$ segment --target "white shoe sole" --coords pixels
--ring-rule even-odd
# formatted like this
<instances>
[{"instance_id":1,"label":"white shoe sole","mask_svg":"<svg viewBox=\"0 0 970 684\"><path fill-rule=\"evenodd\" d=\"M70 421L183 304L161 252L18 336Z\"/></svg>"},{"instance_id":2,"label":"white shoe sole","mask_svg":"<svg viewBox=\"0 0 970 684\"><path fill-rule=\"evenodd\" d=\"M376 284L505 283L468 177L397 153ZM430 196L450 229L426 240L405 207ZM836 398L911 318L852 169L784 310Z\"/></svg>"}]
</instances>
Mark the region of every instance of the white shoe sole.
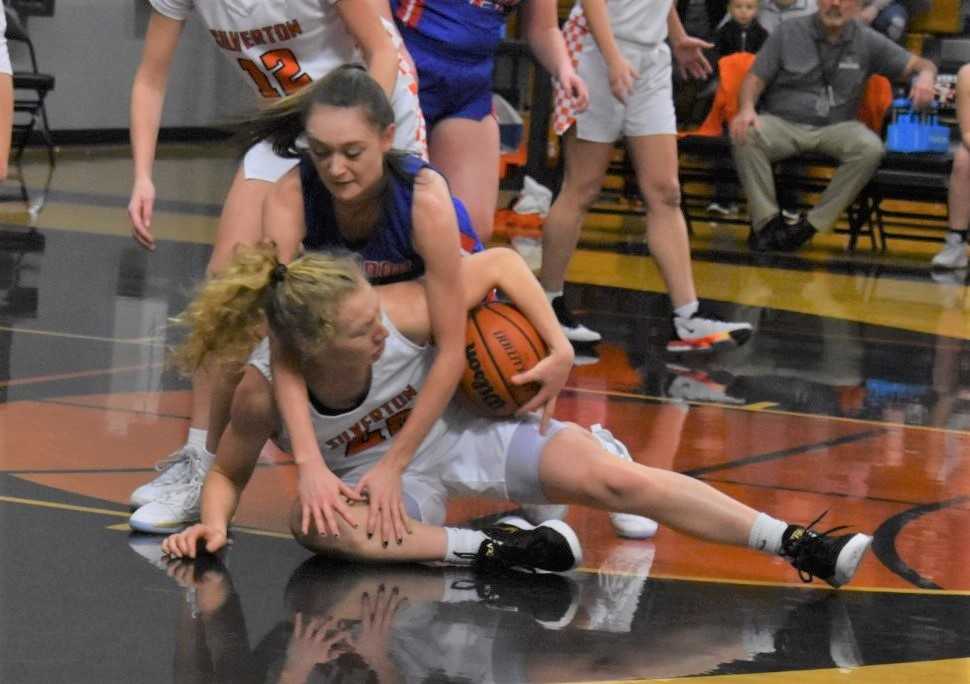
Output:
<instances>
[{"instance_id":1,"label":"white shoe sole","mask_svg":"<svg viewBox=\"0 0 970 684\"><path fill-rule=\"evenodd\" d=\"M647 517L635 514L619 513L610 513L610 518L613 528L617 535L624 538L641 540L651 538L657 533L659 526L657 522Z\"/></svg>"},{"instance_id":2,"label":"white shoe sole","mask_svg":"<svg viewBox=\"0 0 970 684\"><path fill-rule=\"evenodd\" d=\"M553 529L564 537L569 545L574 558L574 563L567 571L575 568L581 565L583 558L581 545L577 536L570 526L563 521L559 520L552 520L544 522L536 527L547 527ZM540 572L549 572L545 571L540 570Z\"/></svg>"},{"instance_id":3,"label":"white shoe sole","mask_svg":"<svg viewBox=\"0 0 970 684\"><path fill-rule=\"evenodd\" d=\"M835 575L829 583L833 587L837 588L849 582L854 576L863 557L870 547L873 540L871 536L859 533L855 535L843 548L840 552L836 562Z\"/></svg>"},{"instance_id":4,"label":"white shoe sole","mask_svg":"<svg viewBox=\"0 0 970 684\"><path fill-rule=\"evenodd\" d=\"M177 518L166 511L145 511L145 506L131 515L128 522L130 527L134 530L155 534L169 534L178 532L199 521L199 515L195 516L191 519ZM139 512L144 512L140 516Z\"/></svg>"},{"instance_id":5,"label":"white shoe sole","mask_svg":"<svg viewBox=\"0 0 970 684\"><path fill-rule=\"evenodd\" d=\"M569 341L579 343L584 343L591 344L602 340L601 334L582 325L571 328L560 324L564 334Z\"/></svg>"}]
</instances>

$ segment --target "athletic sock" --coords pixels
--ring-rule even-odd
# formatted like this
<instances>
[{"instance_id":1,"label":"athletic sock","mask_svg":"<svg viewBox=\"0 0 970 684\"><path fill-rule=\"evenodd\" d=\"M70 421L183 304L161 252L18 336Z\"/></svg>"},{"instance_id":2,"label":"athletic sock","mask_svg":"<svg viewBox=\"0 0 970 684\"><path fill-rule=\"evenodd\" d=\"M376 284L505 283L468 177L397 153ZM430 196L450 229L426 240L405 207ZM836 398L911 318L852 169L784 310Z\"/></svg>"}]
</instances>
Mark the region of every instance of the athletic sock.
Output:
<instances>
[{"instance_id":1,"label":"athletic sock","mask_svg":"<svg viewBox=\"0 0 970 684\"><path fill-rule=\"evenodd\" d=\"M205 449L207 436L207 429L192 428L190 427L186 443L188 446L192 446L201 449Z\"/></svg>"},{"instance_id":2,"label":"athletic sock","mask_svg":"<svg viewBox=\"0 0 970 684\"><path fill-rule=\"evenodd\" d=\"M467 565L471 563L480 546L487 538L483 531L461 528L445 527L447 542L447 548L444 561L448 563Z\"/></svg>"},{"instance_id":3,"label":"athletic sock","mask_svg":"<svg viewBox=\"0 0 970 684\"><path fill-rule=\"evenodd\" d=\"M759 513L750 531L748 545L752 549L775 555L780 553L784 534L789 525L783 521L774 518L764 513Z\"/></svg>"},{"instance_id":4,"label":"athletic sock","mask_svg":"<svg viewBox=\"0 0 970 684\"><path fill-rule=\"evenodd\" d=\"M696 300L674 309L674 316L676 317L688 319L692 317L699 309L699 302Z\"/></svg>"}]
</instances>

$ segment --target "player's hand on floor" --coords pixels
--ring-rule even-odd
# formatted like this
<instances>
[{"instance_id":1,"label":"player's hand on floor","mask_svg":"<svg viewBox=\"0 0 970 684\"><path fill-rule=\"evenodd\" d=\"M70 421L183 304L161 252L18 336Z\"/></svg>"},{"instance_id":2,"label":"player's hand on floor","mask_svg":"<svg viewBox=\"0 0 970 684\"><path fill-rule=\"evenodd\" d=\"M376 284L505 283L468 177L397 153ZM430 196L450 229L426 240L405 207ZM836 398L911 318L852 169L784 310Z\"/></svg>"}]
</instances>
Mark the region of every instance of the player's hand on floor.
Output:
<instances>
[{"instance_id":1,"label":"player's hand on floor","mask_svg":"<svg viewBox=\"0 0 970 684\"><path fill-rule=\"evenodd\" d=\"M162 542L162 550L169 556L173 558L196 558L199 544L204 543L205 552L214 553L228 544L229 542L226 530L201 524L195 524L178 533L172 534Z\"/></svg>"}]
</instances>

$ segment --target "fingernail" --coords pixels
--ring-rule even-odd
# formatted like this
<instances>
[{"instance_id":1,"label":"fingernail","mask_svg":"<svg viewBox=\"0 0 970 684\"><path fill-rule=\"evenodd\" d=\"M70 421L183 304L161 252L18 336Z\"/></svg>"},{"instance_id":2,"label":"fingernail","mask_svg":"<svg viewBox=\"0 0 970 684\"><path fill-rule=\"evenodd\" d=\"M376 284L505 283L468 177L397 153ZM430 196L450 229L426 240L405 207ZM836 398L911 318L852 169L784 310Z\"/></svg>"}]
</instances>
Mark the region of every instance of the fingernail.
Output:
<instances>
[{"instance_id":1,"label":"fingernail","mask_svg":"<svg viewBox=\"0 0 970 684\"><path fill-rule=\"evenodd\" d=\"M369 533L371 532L367 533L367 538L370 539L373 537L373 533Z\"/></svg>"},{"instance_id":2,"label":"fingernail","mask_svg":"<svg viewBox=\"0 0 970 684\"><path fill-rule=\"evenodd\" d=\"M403 539L398 537L397 542L398 545L402 545L403 541Z\"/></svg>"},{"instance_id":3,"label":"fingernail","mask_svg":"<svg viewBox=\"0 0 970 684\"><path fill-rule=\"evenodd\" d=\"M388 540L387 542L386 540L382 542L383 547L386 548L388 547Z\"/></svg>"}]
</instances>

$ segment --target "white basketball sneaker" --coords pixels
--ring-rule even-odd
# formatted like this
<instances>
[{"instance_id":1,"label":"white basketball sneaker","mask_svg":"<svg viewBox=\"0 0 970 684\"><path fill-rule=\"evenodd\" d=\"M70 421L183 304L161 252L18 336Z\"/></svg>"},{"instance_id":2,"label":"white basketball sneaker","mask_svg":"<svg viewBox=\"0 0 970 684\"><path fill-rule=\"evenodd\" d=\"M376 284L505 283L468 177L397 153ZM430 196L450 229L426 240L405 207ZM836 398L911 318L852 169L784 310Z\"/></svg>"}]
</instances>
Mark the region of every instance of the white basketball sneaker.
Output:
<instances>
[{"instance_id":1,"label":"white basketball sneaker","mask_svg":"<svg viewBox=\"0 0 970 684\"><path fill-rule=\"evenodd\" d=\"M655 535L658 528L658 522L643 516L633 514L612 512L609 516L614 529L619 536L634 539L646 539ZM623 443L614 437L610 431L598 424L591 426L590 431L598 440L606 450L622 460L633 462L632 457Z\"/></svg>"},{"instance_id":2,"label":"white basketball sneaker","mask_svg":"<svg viewBox=\"0 0 970 684\"><path fill-rule=\"evenodd\" d=\"M689 318L674 315L673 320L674 334L665 347L669 353L686 353L707 352L731 349L741 346L751 337L753 330L751 324L744 322L731 322L722 320L718 317L701 309Z\"/></svg>"},{"instance_id":3,"label":"white basketball sneaker","mask_svg":"<svg viewBox=\"0 0 970 684\"><path fill-rule=\"evenodd\" d=\"M207 473L211 466L215 456L193 448L190 452L189 465L191 473L188 482L170 485L161 490L158 498L138 508L129 519L129 526L134 530L158 534L168 534L176 532L199 520L201 493L202 486Z\"/></svg>"},{"instance_id":4,"label":"white basketball sneaker","mask_svg":"<svg viewBox=\"0 0 970 684\"><path fill-rule=\"evenodd\" d=\"M959 233L951 231L946 237L944 248L932 258L932 265L937 268L954 269L966 268L968 264L968 244Z\"/></svg>"},{"instance_id":5,"label":"white basketball sneaker","mask_svg":"<svg viewBox=\"0 0 970 684\"><path fill-rule=\"evenodd\" d=\"M169 486L187 484L192 476L190 464L192 453L202 451L197 447L186 444L166 458L155 464L155 470L159 471L159 475L149 482L140 486L133 491L130 497L130 508L136 509L158 499Z\"/></svg>"},{"instance_id":6,"label":"white basketball sneaker","mask_svg":"<svg viewBox=\"0 0 970 684\"><path fill-rule=\"evenodd\" d=\"M588 343L599 342L602 338L601 334L596 331L586 327L577 321L570 310L566 305L562 295L552 300L551 305L566 337L572 342L583 343Z\"/></svg>"},{"instance_id":7,"label":"white basketball sneaker","mask_svg":"<svg viewBox=\"0 0 970 684\"><path fill-rule=\"evenodd\" d=\"M520 506L523 517L531 524L537 525L545 521L555 519L562 520L566 517L569 508L568 504L523 504Z\"/></svg>"}]
</instances>

